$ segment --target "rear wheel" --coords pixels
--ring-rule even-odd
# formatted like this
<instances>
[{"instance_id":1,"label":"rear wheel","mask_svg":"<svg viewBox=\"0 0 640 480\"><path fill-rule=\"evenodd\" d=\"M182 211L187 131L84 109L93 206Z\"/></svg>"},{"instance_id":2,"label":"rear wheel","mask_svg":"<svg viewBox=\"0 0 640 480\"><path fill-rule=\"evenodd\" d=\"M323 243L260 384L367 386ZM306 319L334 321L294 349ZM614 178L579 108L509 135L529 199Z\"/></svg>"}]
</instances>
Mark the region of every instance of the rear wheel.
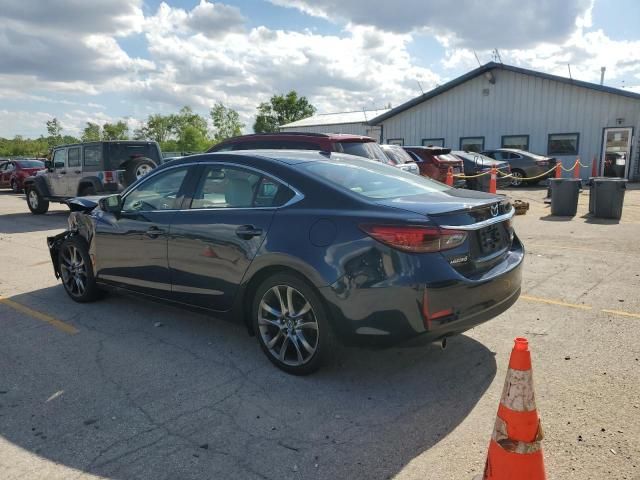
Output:
<instances>
[{"instance_id":1,"label":"rear wheel","mask_svg":"<svg viewBox=\"0 0 640 480\"><path fill-rule=\"evenodd\" d=\"M524 171L523 171L519 169L513 169L511 172L512 177L511 180L511 185L515 187L521 186L524 182L526 177Z\"/></svg>"},{"instance_id":2,"label":"rear wheel","mask_svg":"<svg viewBox=\"0 0 640 480\"><path fill-rule=\"evenodd\" d=\"M283 273L273 275L263 282L257 290L253 303L252 317L254 329L260 346L271 362L279 368L291 374L300 375L310 374L318 369L334 349L334 341L326 311L321 299L309 284L295 275Z\"/></svg>"},{"instance_id":3,"label":"rear wheel","mask_svg":"<svg viewBox=\"0 0 640 480\"><path fill-rule=\"evenodd\" d=\"M43 198L43 197L36 188L31 188L27 190L27 203L30 210L33 214L43 214L47 212L49 207L49 201Z\"/></svg>"},{"instance_id":4,"label":"rear wheel","mask_svg":"<svg viewBox=\"0 0 640 480\"><path fill-rule=\"evenodd\" d=\"M67 239L61 244L58 256L59 267L64 288L69 296L75 301L81 303L94 301L99 297L100 291L96 283L86 241L79 237L75 236Z\"/></svg>"}]
</instances>

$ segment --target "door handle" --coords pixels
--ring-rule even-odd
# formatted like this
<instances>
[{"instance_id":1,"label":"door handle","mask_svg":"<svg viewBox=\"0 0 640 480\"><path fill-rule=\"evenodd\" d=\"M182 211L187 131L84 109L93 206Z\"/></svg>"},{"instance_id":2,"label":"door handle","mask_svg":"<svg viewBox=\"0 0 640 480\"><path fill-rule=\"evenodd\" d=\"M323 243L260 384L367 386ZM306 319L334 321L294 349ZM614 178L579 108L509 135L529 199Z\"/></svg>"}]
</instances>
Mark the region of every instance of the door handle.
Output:
<instances>
[{"instance_id":1,"label":"door handle","mask_svg":"<svg viewBox=\"0 0 640 480\"><path fill-rule=\"evenodd\" d=\"M154 239L161 235L163 232L164 234L163 230L162 230L157 227L149 227L149 228L145 233L146 236L150 238Z\"/></svg>"},{"instance_id":2,"label":"door handle","mask_svg":"<svg viewBox=\"0 0 640 480\"><path fill-rule=\"evenodd\" d=\"M249 239L253 237L262 235L263 230L252 225L242 225L236 229L236 235L243 239Z\"/></svg>"}]
</instances>

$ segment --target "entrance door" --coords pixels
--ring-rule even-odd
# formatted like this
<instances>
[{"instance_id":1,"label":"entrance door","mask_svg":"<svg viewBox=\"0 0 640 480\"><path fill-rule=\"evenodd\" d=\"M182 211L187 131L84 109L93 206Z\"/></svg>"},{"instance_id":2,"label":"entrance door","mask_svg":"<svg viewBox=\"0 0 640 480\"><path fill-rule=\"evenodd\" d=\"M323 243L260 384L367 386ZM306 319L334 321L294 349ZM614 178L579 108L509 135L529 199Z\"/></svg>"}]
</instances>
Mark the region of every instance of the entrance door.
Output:
<instances>
[{"instance_id":1,"label":"entrance door","mask_svg":"<svg viewBox=\"0 0 640 480\"><path fill-rule=\"evenodd\" d=\"M614 177L627 178L630 164L631 146L633 131L629 126L622 128L604 128L603 148L601 160L600 175L608 177Z\"/></svg>"}]
</instances>

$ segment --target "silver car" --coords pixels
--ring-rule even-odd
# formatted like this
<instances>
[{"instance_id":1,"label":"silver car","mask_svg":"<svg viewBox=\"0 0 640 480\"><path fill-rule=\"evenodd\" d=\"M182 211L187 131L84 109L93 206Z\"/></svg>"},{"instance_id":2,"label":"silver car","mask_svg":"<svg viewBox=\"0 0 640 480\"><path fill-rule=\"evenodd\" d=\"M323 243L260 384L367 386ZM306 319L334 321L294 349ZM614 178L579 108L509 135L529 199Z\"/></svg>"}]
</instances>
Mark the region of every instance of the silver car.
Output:
<instances>
[{"instance_id":1,"label":"silver car","mask_svg":"<svg viewBox=\"0 0 640 480\"><path fill-rule=\"evenodd\" d=\"M534 185L542 180L550 178L554 176L553 172L547 174L541 177L538 177L555 166L557 160L552 157L545 156L522 150L515 149L501 148L502 149L487 150L480 153L496 160L506 161L511 165L512 182L512 186L519 186L525 183Z\"/></svg>"},{"instance_id":2,"label":"silver car","mask_svg":"<svg viewBox=\"0 0 640 480\"><path fill-rule=\"evenodd\" d=\"M395 145L384 144L380 146L385 154L389 161L388 163L402 170L418 175L420 175L420 171L418 166L414 160L402 147Z\"/></svg>"}]
</instances>

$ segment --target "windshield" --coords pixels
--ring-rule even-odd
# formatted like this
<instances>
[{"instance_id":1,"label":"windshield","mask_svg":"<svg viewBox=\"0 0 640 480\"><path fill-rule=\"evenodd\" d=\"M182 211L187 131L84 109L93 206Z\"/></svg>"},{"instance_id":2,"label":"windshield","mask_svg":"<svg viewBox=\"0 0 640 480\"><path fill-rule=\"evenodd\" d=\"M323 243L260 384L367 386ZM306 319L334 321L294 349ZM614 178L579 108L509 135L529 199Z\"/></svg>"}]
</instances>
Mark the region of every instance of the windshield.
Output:
<instances>
[{"instance_id":1,"label":"windshield","mask_svg":"<svg viewBox=\"0 0 640 480\"><path fill-rule=\"evenodd\" d=\"M417 195L448 190L447 186L424 177L402 171L394 167L372 162L349 159L351 160L312 162L301 165L302 168L340 188L345 189L369 199L387 199Z\"/></svg>"},{"instance_id":2,"label":"windshield","mask_svg":"<svg viewBox=\"0 0 640 480\"><path fill-rule=\"evenodd\" d=\"M388 160L384 153L378 144L372 141L370 142L338 142L344 153L371 159L386 163Z\"/></svg>"},{"instance_id":3,"label":"windshield","mask_svg":"<svg viewBox=\"0 0 640 480\"><path fill-rule=\"evenodd\" d=\"M16 162L21 168L43 168L44 166L44 162L39 160L20 160Z\"/></svg>"},{"instance_id":4,"label":"windshield","mask_svg":"<svg viewBox=\"0 0 640 480\"><path fill-rule=\"evenodd\" d=\"M399 164L410 163L415 161L413 159L402 147L389 145L386 145L381 147L383 151L394 163Z\"/></svg>"}]
</instances>

